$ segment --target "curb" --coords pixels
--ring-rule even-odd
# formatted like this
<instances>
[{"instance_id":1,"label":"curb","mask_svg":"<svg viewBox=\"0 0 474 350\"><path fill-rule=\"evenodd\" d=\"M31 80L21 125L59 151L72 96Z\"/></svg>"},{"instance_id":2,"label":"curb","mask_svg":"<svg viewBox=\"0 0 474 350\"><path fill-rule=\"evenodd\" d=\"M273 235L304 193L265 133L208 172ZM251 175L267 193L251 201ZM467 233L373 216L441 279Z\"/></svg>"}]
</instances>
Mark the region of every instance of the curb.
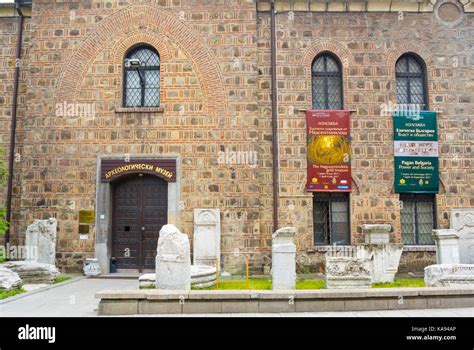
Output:
<instances>
[{"instance_id":1,"label":"curb","mask_svg":"<svg viewBox=\"0 0 474 350\"><path fill-rule=\"evenodd\" d=\"M52 289L72 283L79 281L85 278L87 278L87 276L80 276L78 277L74 277L69 280L64 281L59 283L53 284L31 291L23 293L1 300L0 301L0 305L6 304L10 302L18 300L28 296L43 292L44 291Z\"/></svg>"}]
</instances>

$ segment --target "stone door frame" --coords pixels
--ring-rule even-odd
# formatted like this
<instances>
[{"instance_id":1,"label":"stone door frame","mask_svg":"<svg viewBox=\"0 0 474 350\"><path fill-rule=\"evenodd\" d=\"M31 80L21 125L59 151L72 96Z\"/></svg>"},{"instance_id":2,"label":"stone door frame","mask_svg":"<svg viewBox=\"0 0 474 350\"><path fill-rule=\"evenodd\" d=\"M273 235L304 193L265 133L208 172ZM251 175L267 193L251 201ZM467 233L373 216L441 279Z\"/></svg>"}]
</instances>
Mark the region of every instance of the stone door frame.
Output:
<instances>
[{"instance_id":1,"label":"stone door frame","mask_svg":"<svg viewBox=\"0 0 474 350\"><path fill-rule=\"evenodd\" d=\"M98 259L102 274L108 274L110 270L110 260L112 252L112 215L113 211L112 194L112 184L110 183L101 181L101 172L102 160L119 160L124 158L123 154L119 155L100 155L97 157L96 180L95 227L95 247L94 256ZM155 159L159 160L172 159L176 161L176 182L168 182L168 203L167 222L180 228L180 175L181 171L180 166L180 155L170 154L157 156L149 155L139 155L129 154L130 159Z\"/></svg>"}]
</instances>

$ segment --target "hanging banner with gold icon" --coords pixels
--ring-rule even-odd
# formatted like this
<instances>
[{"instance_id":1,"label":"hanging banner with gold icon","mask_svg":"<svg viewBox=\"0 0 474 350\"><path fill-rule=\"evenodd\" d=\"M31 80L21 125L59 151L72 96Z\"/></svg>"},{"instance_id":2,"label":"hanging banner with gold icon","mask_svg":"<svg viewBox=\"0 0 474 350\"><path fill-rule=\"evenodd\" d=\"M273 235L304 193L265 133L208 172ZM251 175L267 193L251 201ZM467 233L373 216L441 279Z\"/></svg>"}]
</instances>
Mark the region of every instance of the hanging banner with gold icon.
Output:
<instances>
[{"instance_id":1,"label":"hanging banner with gold icon","mask_svg":"<svg viewBox=\"0 0 474 350\"><path fill-rule=\"evenodd\" d=\"M306 114L307 118L307 190L311 192L351 192L351 187L350 124L350 112L342 110L308 110Z\"/></svg>"},{"instance_id":2,"label":"hanging banner with gold icon","mask_svg":"<svg viewBox=\"0 0 474 350\"><path fill-rule=\"evenodd\" d=\"M394 150L395 180L394 187L396 193L438 193L439 185L438 142L437 123L436 112L430 111L399 111L394 114L393 120L394 124Z\"/></svg>"}]
</instances>

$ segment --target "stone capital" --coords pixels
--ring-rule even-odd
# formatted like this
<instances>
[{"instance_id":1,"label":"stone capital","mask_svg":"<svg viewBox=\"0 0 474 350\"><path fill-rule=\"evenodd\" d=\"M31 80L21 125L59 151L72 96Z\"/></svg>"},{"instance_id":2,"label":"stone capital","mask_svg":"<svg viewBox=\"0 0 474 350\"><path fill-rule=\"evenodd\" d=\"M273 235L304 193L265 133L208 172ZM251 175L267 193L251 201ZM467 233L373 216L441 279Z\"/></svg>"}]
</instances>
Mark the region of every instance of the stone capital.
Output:
<instances>
[{"instance_id":1,"label":"stone capital","mask_svg":"<svg viewBox=\"0 0 474 350\"><path fill-rule=\"evenodd\" d=\"M436 229L432 230L432 235L435 240L443 240L458 239L459 237L459 235L456 230L452 229Z\"/></svg>"},{"instance_id":2,"label":"stone capital","mask_svg":"<svg viewBox=\"0 0 474 350\"><path fill-rule=\"evenodd\" d=\"M362 231L364 234L371 233L389 233L391 229L391 225L389 224L363 224L362 226L361 224Z\"/></svg>"}]
</instances>

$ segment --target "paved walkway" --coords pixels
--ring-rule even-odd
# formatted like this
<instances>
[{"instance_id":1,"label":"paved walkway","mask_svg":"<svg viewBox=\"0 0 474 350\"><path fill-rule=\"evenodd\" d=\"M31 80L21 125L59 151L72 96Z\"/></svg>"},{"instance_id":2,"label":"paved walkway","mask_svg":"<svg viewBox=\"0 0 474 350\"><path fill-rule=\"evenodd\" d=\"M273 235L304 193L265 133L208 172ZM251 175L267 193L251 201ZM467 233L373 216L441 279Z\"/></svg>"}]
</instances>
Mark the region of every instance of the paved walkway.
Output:
<instances>
[{"instance_id":1,"label":"paved walkway","mask_svg":"<svg viewBox=\"0 0 474 350\"><path fill-rule=\"evenodd\" d=\"M105 289L138 289L138 284L137 280L119 279L95 279L87 278L29 295L0 305L0 317L90 317L97 316L98 300L93 297L96 292ZM203 317L246 317L250 316L263 317L474 317L474 308L461 308L457 309L400 310L374 311L348 312L293 313L275 314L204 314L182 315L140 315L138 316Z\"/></svg>"}]
</instances>

